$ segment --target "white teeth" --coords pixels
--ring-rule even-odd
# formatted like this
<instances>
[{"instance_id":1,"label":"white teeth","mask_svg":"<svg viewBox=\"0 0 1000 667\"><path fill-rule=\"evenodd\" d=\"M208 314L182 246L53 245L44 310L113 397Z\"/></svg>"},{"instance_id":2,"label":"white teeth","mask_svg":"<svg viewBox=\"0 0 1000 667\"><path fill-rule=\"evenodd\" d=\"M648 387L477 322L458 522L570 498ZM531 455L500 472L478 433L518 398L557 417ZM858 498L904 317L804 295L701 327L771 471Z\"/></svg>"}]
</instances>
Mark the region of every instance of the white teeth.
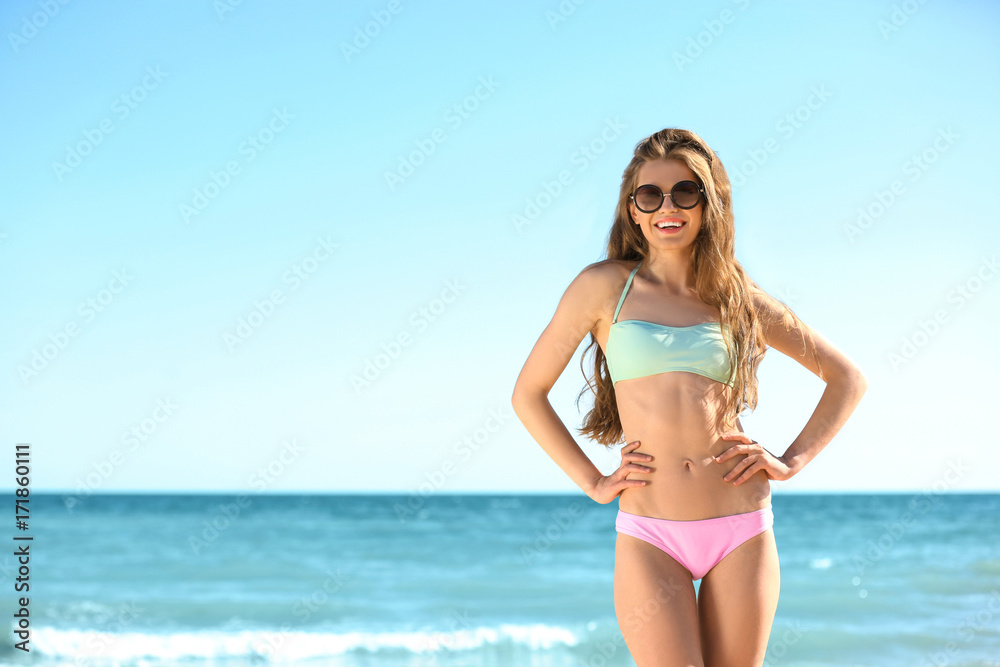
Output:
<instances>
[{"instance_id":1,"label":"white teeth","mask_svg":"<svg viewBox=\"0 0 1000 667\"><path fill-rule=\"evenodd\" d=\"M684 223L674 222L667 222L663 223L660 223L656 225L659 228L666 228L679 227Z\"/></svg>"}]
</instances>

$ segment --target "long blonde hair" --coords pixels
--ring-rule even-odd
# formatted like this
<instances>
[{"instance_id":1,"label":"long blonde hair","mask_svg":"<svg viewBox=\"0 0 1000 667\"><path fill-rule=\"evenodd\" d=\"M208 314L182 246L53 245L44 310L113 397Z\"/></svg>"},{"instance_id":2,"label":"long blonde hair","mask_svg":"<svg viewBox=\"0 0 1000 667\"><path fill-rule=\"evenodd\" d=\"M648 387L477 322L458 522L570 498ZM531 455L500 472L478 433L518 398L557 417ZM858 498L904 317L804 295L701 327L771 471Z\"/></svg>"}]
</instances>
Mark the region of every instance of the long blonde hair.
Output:
<instances>
[{"instance_id":1,"label":"long blonde hair","mask_svg":"<svg viewBox=\"0 0 1000 667\"><path fill-rule=\"evenodd\" d=\"M767 350L759 313L752 300L752 289L760 289L746 273L734 254L734 221L730 180L719 156L694 132L676 128L666 128L642 140L636 145L633 158L624 170L614 219L607 242L607 259L638 261L648 257L648 243L629 213L629 197L638 185L638 171L644 163L657 160L674 159L684 162L695 174L705 192L701 226L694 241L691 256L697 294L701 300L720 311L722 322L729 325L729 334L724 334L727 350L737 361L733 369L733 388L722 409L725 428L732 428L738 416L747 408L755 409L758 401L757 370ZM577 396L577 404L588 388L594 393L594 404L577 431L610 448L623 439L614 388L604 354L592 333L581 358L581 370L588 385ZM584 370L584 359L591 347L595 347L593 383ZM793 322L799 321L788 305L782 304ZM782 315L782 323L787 332L790 325L788 317Z\"/></svg>"}]
</instances>

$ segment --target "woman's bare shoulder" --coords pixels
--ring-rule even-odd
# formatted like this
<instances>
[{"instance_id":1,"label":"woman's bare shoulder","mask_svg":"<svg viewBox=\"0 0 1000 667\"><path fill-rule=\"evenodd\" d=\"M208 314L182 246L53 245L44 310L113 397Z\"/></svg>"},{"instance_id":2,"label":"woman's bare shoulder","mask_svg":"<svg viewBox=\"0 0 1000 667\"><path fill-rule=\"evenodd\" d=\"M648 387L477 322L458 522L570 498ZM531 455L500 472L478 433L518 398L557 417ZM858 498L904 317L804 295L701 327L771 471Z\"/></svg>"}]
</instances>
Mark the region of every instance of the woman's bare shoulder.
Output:
<instances>
[{"instance_id":1,"label":"woman's bare shoulder","mask_svg":"<svg viewBox=\"0 0 1000 667\"><path fill-rule=\"evenodd\" d=\"M611 315L607 311L609 302L613 309L629 273L636 263L635 261L614 259L605 259L588 265L582 269L566 291L570 299L579 310L588 312L594 321L602 320Z\"/></svg>"},{"instance_id":2,"label":"woman's bare shoulder","mask_svg":"<svg viewBox=\"0 0 1000 667\"><path fill-rule=\"evenodd\" d=\"M598 282L614 284L615 282L619 282L622 275L627 276L629 272L633 269L637 262L633 260L611 259L605 259L590 264L583 268L579 274L582 276L587 273L589 279Z\"/></svg>"},{"instance_id":3,"label":"woman's bare shoulder","mask_svg":"<svg viewBox=\"0 0 1000 667\"><path fill-rule=\"evenodd\" d=\"M590 264L584 267L573 281L573 286L582 292L586 292L588 299L591 303L599 303L606 299L612 292L620 291L623 284L634 265L634 261L615 259L605 259Z\"/></svg>"}]
</instances>

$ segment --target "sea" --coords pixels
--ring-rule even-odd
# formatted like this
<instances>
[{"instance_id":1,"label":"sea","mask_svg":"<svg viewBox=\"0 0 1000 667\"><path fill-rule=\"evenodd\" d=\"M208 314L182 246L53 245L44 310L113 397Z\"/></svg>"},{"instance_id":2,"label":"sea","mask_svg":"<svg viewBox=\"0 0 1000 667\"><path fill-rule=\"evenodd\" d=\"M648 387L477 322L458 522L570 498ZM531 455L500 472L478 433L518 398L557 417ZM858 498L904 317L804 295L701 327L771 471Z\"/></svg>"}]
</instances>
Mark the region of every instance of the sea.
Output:
<instances>
[{"instance_id":1,"label":"sea","mask_svg":"<svg viewBox=\"0 0 1000 667\"><path fill-rule=\"evenodd\" d=\"M29 522L19 530L8 530L0 559L1 613L10 629L2 637L0 664L97 666L236 665L608 667L635 664L622 637L613 602L616 502L603 506L582 495L419 495L109 494L71 495L31 493ZM905 494L771 494L781 573L780 596L764 664L773 667L1000 667L1000 494L928 492ZM28 558L14 555L28 543Z\"/></svg>"}]
</instances>

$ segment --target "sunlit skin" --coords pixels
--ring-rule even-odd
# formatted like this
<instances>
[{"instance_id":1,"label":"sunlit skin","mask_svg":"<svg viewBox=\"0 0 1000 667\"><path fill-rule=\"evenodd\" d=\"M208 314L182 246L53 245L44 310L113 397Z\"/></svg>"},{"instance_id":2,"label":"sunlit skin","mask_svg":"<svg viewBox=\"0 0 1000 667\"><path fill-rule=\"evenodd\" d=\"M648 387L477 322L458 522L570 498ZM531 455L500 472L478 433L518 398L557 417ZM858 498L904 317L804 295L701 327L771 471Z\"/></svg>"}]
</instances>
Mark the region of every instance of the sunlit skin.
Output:
<instances>
[{"instance_id":1,"label":"sunlit skin","mask_svg":"<svg viewBox=\"0 0 1000 667\"><path fill-rule=\"evenodd\" d=\"M789 469L780 458L747 449L753 440L745 435L738 419L735 428L723 429L720 411L731 388L710 378L687 372L671 372L620 381L615 386L618 410L627 444L622 458L638 465L626 478L645 481L644 485L626 488L620 495L620 509L639 515L680 520L690 520L748 512L768 506L770 499L769 470L773 479L787 479ZM720 319L719 311L700 301L695 290L690 258L692 243L701 228L704 198L692 209L678 208L667 195L656 212L643 213L630 201L630 214L649 243L649 255L634 278L619 314L619 320L638 319L671 326L686 326ZM638 184L655 184L666 194L678 181L699 179L681 160L648 162L640 167ZM672 235L659 232L653 224L666 217L684 219L685 225ZM599 322L595 336L605 350L617 296L606 319ZM622 287L635 263L617 261Z\"/></svg>"},{"instance_id":2,"label":"sunlit skin","mask_svg":"<svg viewBox=\"0 0 1000 667\"><path fill-rule=\"evenodd\" d=\"M695 373L670 372L617 382L614 389L626 443L622 450L622 463L631 469L626 479L642 480L641 485L624 488L619 495L619 508L638 515L679 520L694 520L750 512L770 505L769 477L787 479L788 467L745 435L739 419L729 431L722 427L720 413L730 387ZM773 530L768 530L742 543L702 579L697 599L689 572L660 549L631 535L617 534L615 569L615 608L626 642L637 665L664 665L755 666L761 664L777 605L780 583L780 570ZM692 209L680 209L666 195L660 209L646 214L630 203L630 213L649 243L649 254L634 278L619 315L619 320L640 319L672 326L686 326L720 319L720 313L697 298L690 258L691 244L701 228L704 200ZM655 184L666 194L680 180L699 180L683 162L672 160L647 163L640 168L638 184ZM654 224L666 216L687 221L678 232L667 235L656 230ZM616 299L594 334L605 351ZM617 284L623 284L635 263L616 261Z\"/></svg>"},{"instance_id":3,"label":"sunlit skin","mask_svg":"<svg viewBox=\"0 0 1000 667\"><path fill-rule=\"evenodd\" d=\"M789 322L781 304L760 290L751 291L766 346L790 357L828 384L815 411L800 435L777 456L746 434L738 418L726 429L722 413L733 388L697 373L674 371L622 380L615 384L615 398L625 441L619 468L606 476L584 454L548 402L547 395L588 332L605 352L614 312L635 261L608 259L591 265L574 280L522 369L512 401L517 415L549 455L596 503L618 502L622 511L646 517L682 521L696 521L752 512L771 505L770 480L787 480L813 459L846 420L867 388L867 380L844 354L802 322ZM696 597L691 574L663 548L620 531L616 538L614 590L616 616L631 655L638 666L761 667L780 594L780 571L774 531L770 528L740 543L703 577ZM627 293L617 320L643 320L673 328L720 321L721 313L696 295L691 259L692 244L703 230L704 199L691 209L678 208L667 195L657 211L642 212L629 200L629 214L648 243L648 252ZM701 182L684 162L671 159L641 164L636 185L653 184L666 194L680 181ZM683 220L683 227L670 235L655 228L656 221L670 217ZM802 341L807 336L816 353L804 354Z\"/></svg>"}]
</instances>

